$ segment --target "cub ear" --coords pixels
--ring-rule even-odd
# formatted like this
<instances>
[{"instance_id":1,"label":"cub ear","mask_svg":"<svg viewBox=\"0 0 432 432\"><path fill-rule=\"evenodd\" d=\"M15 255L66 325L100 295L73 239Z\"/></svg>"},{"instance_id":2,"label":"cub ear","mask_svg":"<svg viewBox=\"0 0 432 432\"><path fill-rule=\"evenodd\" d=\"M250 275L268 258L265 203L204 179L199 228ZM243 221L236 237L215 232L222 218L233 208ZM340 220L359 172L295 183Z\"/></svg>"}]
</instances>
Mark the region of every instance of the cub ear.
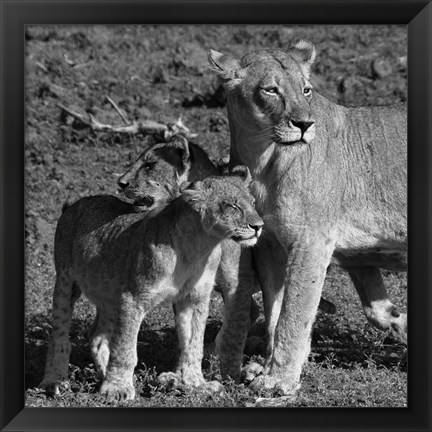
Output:
<instances>
[{"instance_id":1,"label":"cub ear","mask_svg":"<svg viewBox=\"0 0 432 432\"><path fill-rule=\"evenodd\" d=\"M231 170L231 176L239 177L243 182L245 187L249 187L250 183L251 183L252 179L249 168L247 166L243 165L236 165L238 166L234 166Z\"/></svg>"},{"instance_id":2,"label":"cub ear","mask_svg":"<svg viewBox=\"0 0 432 432\"><path fill-rule=\"evenodd\" d=\"M141 154L140 158L149 162L157 162L157 157L155 153L155 148L157 148L157 144L149 147Z\"/></svg>"},{"instance_id":3,"label":"cub ear","mask_svg":"<svg viewBox=\"0 0 432 432\"><path fill-rule=\"evenodd\" d=\"M180 193L182 193L186 190L191 188L192 183L186 181L182 181L181 177L180 177L177 175L178 180L177 183L178 184Z\"/></svg>"},{"instance_id":4,"label":"cub ear","mask_svg":"<svg viewBox=\"0 0 432 432\"><path fill-rule=\"evenodd\" d=\"M179 134L172 136L169 142L180 154L182 169L181 176L185 181L187 178L192 165L191 158L190 149L188 140L182 135Z\"/></svg>"},{"instance_id":5,"label":"cub ear","mask_svg":"<svg viewBox=\"0 0 432 432\"><path fill-rule=\"evenodd\" d=\"M228 55L223 54L212 49L211 49L208 55L208 57L210 64L210 68L216 72L226 85L231 86L239 83L244 76L244 71L241 69L240 62L236 59Z\"/></svg>"},{"instance_id":6,"label":"cub ear","mask_svg":"<svg viewBox=\"0 0 432 432\"><path fill-rule=\"evenodd\" d=\"M204 209L205 196L203 186L201 182L194 182L187 185L187 189L183 189L181 194L185 202L189 204L192 209L200 213L202 213Z\"/></svg>"},{"instance_id":7,"label":"cub ear","mask_svg":"<svg viewBox=\"0 0 432 432\"><path fill-rule=\"evenodd\" d=\"M304 40L299 40L290 48L288 52L299 64L306 78L309 79L310 75L311 67L315 60L316 56L316 51L314 45L310 41Z\"/></svg>"}]
</instances>

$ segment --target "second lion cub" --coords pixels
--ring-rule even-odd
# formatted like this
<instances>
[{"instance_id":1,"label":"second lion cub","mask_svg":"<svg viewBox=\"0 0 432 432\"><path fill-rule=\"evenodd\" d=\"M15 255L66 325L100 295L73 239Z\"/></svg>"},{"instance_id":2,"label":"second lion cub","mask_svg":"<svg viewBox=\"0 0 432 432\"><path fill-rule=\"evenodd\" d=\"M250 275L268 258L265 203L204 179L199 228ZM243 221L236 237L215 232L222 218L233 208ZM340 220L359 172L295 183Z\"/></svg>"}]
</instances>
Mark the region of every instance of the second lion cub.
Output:
<instances>
[{"instance_id":1,"label":"second lion cub","mask_svg":"<svg viewBox=\"0 0 432 432\"><path fill-rule=\"evenodd\" d=\"M82 199L65 209L58 223L55 239L55 264L57 272L53 305L53 332L48 354L44 380L41 385L57 394L60 382L67 377L70 348L69 335L73 304L82 291L97 306L97 321L91 343L92 356L103 377L101 393L116 399L134 399L133 371L137 361L136 345L139 327L146 313L164 301L174 302L176 309L176 326L179 338L180 356L174 377L183 383L194 387L207 386L210 390L221 387L217 382L206 383L201 370L204 331L209 307L209 301L221 255L220 242L229 238L238 243L248 246L254 245L261 232L263 222L254 209L253 199L246 188L250 180L248 169L239 168L234 177L210 177L192 184L171 202L148 213L132 213L130 205L110 196L96 196Z\"/></svg>"}]
</instances>

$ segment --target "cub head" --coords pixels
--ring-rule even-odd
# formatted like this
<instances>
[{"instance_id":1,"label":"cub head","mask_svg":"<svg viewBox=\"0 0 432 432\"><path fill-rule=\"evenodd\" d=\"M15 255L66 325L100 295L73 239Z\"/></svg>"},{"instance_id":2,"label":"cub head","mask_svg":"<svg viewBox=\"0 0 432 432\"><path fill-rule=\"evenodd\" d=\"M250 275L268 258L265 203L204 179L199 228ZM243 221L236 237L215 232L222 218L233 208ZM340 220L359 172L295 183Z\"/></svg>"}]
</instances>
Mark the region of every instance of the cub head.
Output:
<instances>
[{"instance_id":1,"label":"cub head","mask_svg":"<svg viewBox=\"0 0 432 432\"><path fill-rule=\"evenodd\" d=\"M161 143L153 145L143 152L133 165L123 174L118 179L118 185L123 191L126 197L134 200L135 207L138 211L143 210L148 210L154 207L170 200L178 195L178 185L186 180L191 166L189 147L188 141L183 136L175 135L166 143Z\"/></svg>"},{"instance_id":2,"label":"cub head","mask_svg":"<svg viewBox=\"0 0 432 432\"><path fill-rule=\"evenodd\" d=\"M312 42L300 40L286 52L261 50L248 53L239 60L212 50L208 56L212 67L222 80L227 93L230 121L238 122L257 136L284 145L300 143L310 143L315 136L315 121L311 108L311 102L313 98L313 90L310 80L310 71L316 55Z\"/></svg>"},{"instance_id":3,"label":"cub head","mask_svg":"<svg viewBox=\"0 0 432 432\"><path fill-rule=\"evenodd\" d=\"M249 171L245 166L238 166L233 169L230 176L213 176L191 184L182 193L182 197L190 206L193 210L199 214L205 231L211 235L220 239L231 239L244 246L254 246L261 233L264 223L254 208L254 199L248 190L251 179Z\"/></svg>"}]
</instances>

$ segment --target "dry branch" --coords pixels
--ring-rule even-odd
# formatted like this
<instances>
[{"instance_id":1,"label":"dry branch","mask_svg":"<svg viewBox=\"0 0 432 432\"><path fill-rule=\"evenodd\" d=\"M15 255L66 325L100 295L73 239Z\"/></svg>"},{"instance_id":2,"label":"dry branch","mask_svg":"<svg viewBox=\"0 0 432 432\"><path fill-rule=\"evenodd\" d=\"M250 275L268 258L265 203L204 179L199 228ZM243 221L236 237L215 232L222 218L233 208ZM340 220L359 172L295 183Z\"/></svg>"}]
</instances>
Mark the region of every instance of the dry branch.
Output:
<instances>
[{"instance_id":1,"label":"dry branch","mask_svg":"<svg viewBox=\"0 0 432 432\"><path fill-rule=\"evenodd\" d=\"M125 125L129 124L130 123L123 111L119 108L117 104L107 95L105 95L106 100L110 103L119 115L123 121Z\"/></svg>"},{"instance_id":2,"label":"dry branch","mask_svg":"<svg viewBox=\"0 0 432 432\"><path fill-rule=\"evenodd\" d=\"M160 135L164 140L168 140L172 136L176 134L181 134L189 139L197 136L197 134L191 133L189 129L184 124L180 117L175 123L165 124L160 123L150 120L135 121L129 122L114 102L108 97L106 98L116 110L124 122L124 125L116 125L106 124L99 121L92 115L88 113L84 115L74 111L67 107L61 104L57 104L57 106L70 116L80 121L94 131L98 131L112 133L143 134L144 135Z\"/></svg>"}]
</instances>

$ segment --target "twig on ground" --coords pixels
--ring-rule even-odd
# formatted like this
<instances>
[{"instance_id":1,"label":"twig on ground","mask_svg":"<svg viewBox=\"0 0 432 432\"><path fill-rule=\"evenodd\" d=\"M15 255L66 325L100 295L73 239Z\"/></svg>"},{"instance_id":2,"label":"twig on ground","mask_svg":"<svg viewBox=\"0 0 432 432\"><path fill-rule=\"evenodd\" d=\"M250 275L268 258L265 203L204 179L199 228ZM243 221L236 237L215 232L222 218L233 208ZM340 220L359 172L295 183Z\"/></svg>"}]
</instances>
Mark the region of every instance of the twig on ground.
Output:
<instances>
[{"instance_id":1,"label":"twig on ground","mask_svg":"<svg viewBox=\"0 0 432 432\"><path fill-rule=\"evenodd\" d=\"M70 116L80 121L94 131L99 131L113 133L141 134L146 135L159 135L165 140L176 134L181 134L189 139L197 136L197 134L191 133L189 129L184 124L180 117L175 123L163 124L150 120L134 121L130 122L121 114L119 109L112 100L107 97L108 100L122 118L125 123L124 125L116 125L106 124L99 121L91 114L83 115L61 104L57 104L57 106Z\"/></svg>"},{"instance_id":2,"label":"twig on ground","mask_svg":"<svg viewBox=\"0 0 432 432\"><path fill-rule=\"evenodd\" d=\"M107 95L105 95L106 100L110 103L119 115L123 121L125 125L129 124L130 123L125 115L113 100Z\"/></svg>"},{"instance_id":3,"label":"twig on ground","mask_svg":"<svg viewBox=\"0 0 432 432\"><path fill-rule=\"evenodd\" d=\"M49 72L48 70L44 64L38 61L36 63L37 68L38 67L46 73L50 73Z\"/></svg>"}]
</instances>

